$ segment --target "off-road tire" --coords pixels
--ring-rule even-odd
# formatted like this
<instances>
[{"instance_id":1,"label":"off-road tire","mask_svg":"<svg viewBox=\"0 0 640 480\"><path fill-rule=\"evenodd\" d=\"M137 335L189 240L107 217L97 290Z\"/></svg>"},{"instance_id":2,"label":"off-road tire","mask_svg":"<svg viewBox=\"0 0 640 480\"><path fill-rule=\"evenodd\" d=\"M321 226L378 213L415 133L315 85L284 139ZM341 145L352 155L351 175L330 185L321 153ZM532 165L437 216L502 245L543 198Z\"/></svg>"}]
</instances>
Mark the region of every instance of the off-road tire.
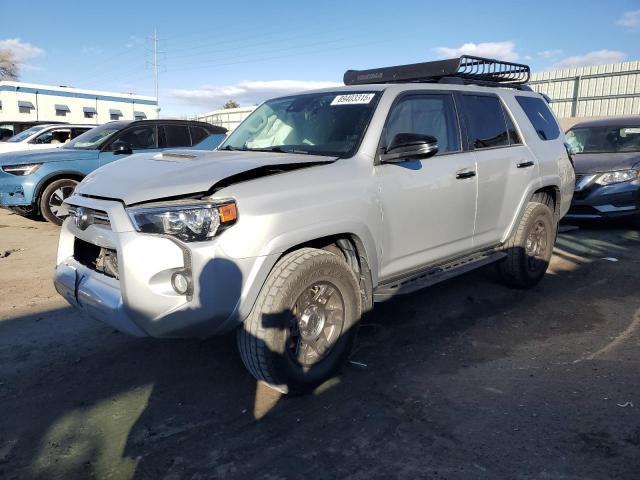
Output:
<instances>
[{"instance_id":1,"label":"off-road tire","mask_svg":"<svg viewBox=\"0 0 640 480\"><path fill-rule=\"evenodd\" d=\"M498 270L503 280L507 285L517 288L529 288L537 284L543 277L548 267L552 255L558 228L558 220L554 213L554 200L547 194L537 194L527 205L517 228L503 248L508 257L498 264ZM544 238L545 246L540 255L532 255L527 251L528 240L542 225L545 231L539 235Z\"/></svg>"},{"instance_id":2,"label":"off-road tire","mask_svg":"<svg viewBox=\"0 0 640 480\"><path fill-rule=\"evenodd\" d=\"M357 278L344 259L329 251L310 248L303 248L286 255L278 262L268 277L249 316L237 332L237 343L243 363L256 379L283 393L296 394L310 390L333 376L348 357L354 341L362 310L361 299ZM290 356L288 348L294 337L289 327L295 317L292 313L298 300L312 286L323 282L330 282L339 292L344 307L342 327L338 332L338 338L318 362L310 366L303 366Z\"/></svg>"},{"instance_id":3,"label":"off-road tire","mask_svg":"<svg viewBox=\"0 0 640 480\"><path fill-rule=\"evenodd\" d=\"M63 219L58 217L52 210L51 205L53 199L57 204L59 195L60 197L60 192L64 192L66 196L79 183L75 180L71 179L61 179L51 182L42 192L39 201L39 207L42 217L49 222L58 225L62 225Z\"/></svg>"}]
</instances>

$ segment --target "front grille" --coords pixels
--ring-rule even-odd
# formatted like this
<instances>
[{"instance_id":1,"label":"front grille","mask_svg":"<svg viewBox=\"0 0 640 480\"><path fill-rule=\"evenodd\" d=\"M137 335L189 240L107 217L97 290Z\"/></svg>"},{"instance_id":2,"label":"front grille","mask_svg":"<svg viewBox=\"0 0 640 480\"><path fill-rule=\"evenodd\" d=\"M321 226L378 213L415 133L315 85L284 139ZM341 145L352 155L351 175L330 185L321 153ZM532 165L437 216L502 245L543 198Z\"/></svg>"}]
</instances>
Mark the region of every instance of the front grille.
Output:
<instances>
[{"instance_id":1,"label":"front grille","mask_svg":"<svg viewBox=\"0 0 640 480\"><path fill-rule=\"evenodd\" d=\"M78 238L75 238L74 245L74 259L86 267L110 277L118 279L118 268L117 251L105 248L89 243Z\"/></svg>"},{"instance_id":2,"label":"front grille","mask_svg":"<svg viewBox=\"0 0 640 480\"><path fill-rule=\"evenodd\" d=\"M111 226L108 214L104 211L83 207L73 205L69 205L68 211L70 216L74 219L76 226L83 230L92 224L101 225L111 228Z\"/></svg>"}]
</instances>

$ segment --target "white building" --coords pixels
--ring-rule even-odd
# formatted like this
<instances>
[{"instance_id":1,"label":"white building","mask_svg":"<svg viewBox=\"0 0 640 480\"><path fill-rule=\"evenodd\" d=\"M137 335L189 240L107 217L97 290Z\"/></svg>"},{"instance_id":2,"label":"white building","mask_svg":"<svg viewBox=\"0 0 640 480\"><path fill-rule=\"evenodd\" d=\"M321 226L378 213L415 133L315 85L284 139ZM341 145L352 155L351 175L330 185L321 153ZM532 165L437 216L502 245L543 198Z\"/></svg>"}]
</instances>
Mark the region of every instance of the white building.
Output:
<instances>
[{"instance_id":1,"label":"white building","mask_svg":"<svg viewBox=\"0 0 640 480\"><path fill-rule=\"evenodd\" d=\"M0 81L0 121L59 121L80 124L100 124L114 120L155 119L158 115L156 98L132 94L80 89L70 87L42 85L8 81Z\"/></svg>"}]
</instances>

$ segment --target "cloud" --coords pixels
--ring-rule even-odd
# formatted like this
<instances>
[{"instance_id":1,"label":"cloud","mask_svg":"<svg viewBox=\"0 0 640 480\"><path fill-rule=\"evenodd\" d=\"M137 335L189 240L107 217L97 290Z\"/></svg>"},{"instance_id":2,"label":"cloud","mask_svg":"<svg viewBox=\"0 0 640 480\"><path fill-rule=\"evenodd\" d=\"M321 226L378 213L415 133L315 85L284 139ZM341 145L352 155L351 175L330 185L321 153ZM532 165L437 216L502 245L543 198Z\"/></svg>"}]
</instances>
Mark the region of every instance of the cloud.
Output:
<instances>
[{"instance_id":1,"label":"cloud","mask_svg":"<svg viewBox=\"0 0 640 480\"><path fill-rule=\"evenodd\" d=\"M616 24L625 28L632 29L637 29L640 25L640 10L630 11L624 12L616 22Z\"/></svg>"},{"instance_id":2,"label":"cloud","mask_svg":"<svg viewBox=\"0 0 640 480\"><path fill-rule=\"evenodd\" d=\"M202 107L206 109L219 109L228 100L232 99L236 101L242 106L250 106L273 97L285 95L299 91L340 86L342 83L322 81L274 80L270 81L243 81L236 84L227 86L205 85L197 89L173 89L168 92L168 96L182 103Z\"/></svg>"},{"instance_id":3,"label":"cloud","mask_svg":"<svg viewBox=\"0 0 640 480\"><path fill-rule=\"evenodd\" d=\"M45 54L44 50L29 43L23 41L19 38L13 38L11 39L6 39L0 40L0 50L3 50L11 52L12 56L19 66L23 66L30 60Z\"/></svg>"},{"instance_id":4,"label":"cloud","mask_svg":"<svg viewBox=\"0 0 640 480\"><path fill-rule=\"evenodd\" d=\"M604 49L604 50L593 51L582 55L568 57L554 64L554 67L559 68L566 68L597 65L622 62L626 57L625 52L608 50Z\"/></svg>"},{"instance_id":5,"label":"cloud","mask_svg":"<svg viewBox=\"0 0 640 480\"><path fill-rule=\"evenodd\" d=\"M518 61L519 55L515 50L515 43L510 41L503 42L466 43L457 48L443 47L435 48L435 53L441 57L458 57L465 54L498 59L508 61Z\"/></svg>"},{"instance_id":6,"label":"cloud","mask_svg":"<svg viewBox=\"0 0 640 480\"><path fill-rule=\"evenodd\" d=\"M554 49L552 50L545 50L537 53L538 56L545 59L556 59L563 54L563 51L559 49Z\"/></svg>"}]
</instances>

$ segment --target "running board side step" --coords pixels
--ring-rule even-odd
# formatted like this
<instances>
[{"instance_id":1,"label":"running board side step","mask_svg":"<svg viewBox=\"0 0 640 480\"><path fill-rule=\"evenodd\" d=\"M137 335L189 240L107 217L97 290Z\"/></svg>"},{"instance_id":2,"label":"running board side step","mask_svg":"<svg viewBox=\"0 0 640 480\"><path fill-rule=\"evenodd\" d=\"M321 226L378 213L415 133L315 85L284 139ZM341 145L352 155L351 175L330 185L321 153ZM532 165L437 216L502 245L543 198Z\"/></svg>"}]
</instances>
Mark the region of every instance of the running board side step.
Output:
<instances>
[{"instance_id":1,"label":"running board side step","mask_svg":"<svg viewBox=\"0 0 640 480\"><path fill-rule=\"evenodd\" d=\"M380 284L374 291L374 301L378 302L387 300L397 295L407 294L438 283L468 272L475 269L498 261L503 259L508 255L504 252L494 251L478 253L442 264L417 271L412 272L405 276L396 278L392 280Z\"/></svg>"}]
</instances>

